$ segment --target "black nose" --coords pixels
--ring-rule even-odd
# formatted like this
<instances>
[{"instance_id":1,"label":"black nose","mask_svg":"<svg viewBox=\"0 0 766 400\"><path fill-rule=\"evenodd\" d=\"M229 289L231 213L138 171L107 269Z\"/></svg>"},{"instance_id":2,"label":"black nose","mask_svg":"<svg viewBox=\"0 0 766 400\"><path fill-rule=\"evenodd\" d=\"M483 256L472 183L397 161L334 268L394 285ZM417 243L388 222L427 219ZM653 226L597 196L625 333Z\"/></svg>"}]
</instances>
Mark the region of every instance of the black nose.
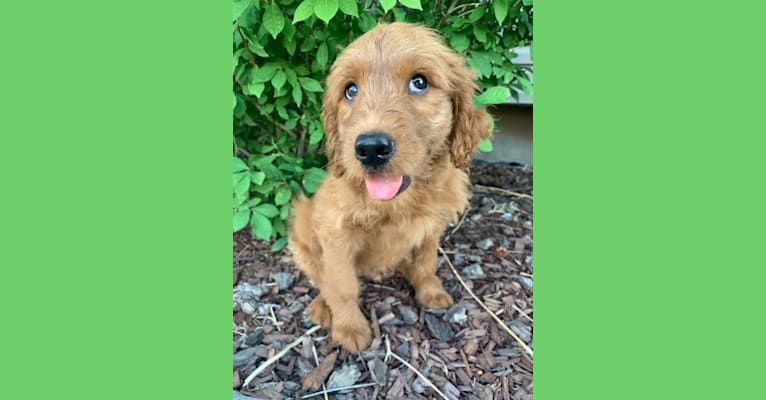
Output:
<instances>
[{"instance_id":1,"label":"black nose","mask_svg":"<svg viewBox=\"0 0 766 400\"><path fill-rule=\"evenodd\" d=\"M356 157L364 166L373 167L378 167L385 164L395 153L395 142L389 134L382 132L377 131L363 134L356 139L355 148Z\"/></svg>"}]
</instances>

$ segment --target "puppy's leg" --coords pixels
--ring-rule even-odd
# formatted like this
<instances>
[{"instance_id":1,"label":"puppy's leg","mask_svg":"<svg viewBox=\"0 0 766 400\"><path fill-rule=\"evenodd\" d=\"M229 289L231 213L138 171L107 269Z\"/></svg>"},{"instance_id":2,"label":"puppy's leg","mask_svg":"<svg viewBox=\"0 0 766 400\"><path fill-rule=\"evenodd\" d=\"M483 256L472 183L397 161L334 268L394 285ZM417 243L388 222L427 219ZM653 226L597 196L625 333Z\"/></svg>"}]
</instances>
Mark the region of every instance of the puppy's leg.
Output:
<instances>
[{"instance_id":1,"label":"puppy's leg","mask_svg":"<svg viewBox=\"0 0 766 400\"><path fill-rule=\"evenodd\" d=\"M360 293L360 287L353 263L352 252L347 249L329 248L324 255L324 268L319 285L321 292L321 296L331 312L331 338L349 351L356 352L368 347L371 341L371 330L368 322L358 307L358 300Z\"/></svg>"},{"instance_id":2,"label":"puppy's leg","mask_svg":"<svg viewBox=\"0 0 766 400\"><path fill-rule=\"evenodd\" d=\"M438 235L425 240L421 246L413 250L413 257L411 262L407 261L403 262L400 269L408 280L416 290L416 299L418 303L427 308L446 308L453 304L453 299L445 290L440 279L436 276L437 256L437 252L439 240Z\"/></svg>"}]
</instances>

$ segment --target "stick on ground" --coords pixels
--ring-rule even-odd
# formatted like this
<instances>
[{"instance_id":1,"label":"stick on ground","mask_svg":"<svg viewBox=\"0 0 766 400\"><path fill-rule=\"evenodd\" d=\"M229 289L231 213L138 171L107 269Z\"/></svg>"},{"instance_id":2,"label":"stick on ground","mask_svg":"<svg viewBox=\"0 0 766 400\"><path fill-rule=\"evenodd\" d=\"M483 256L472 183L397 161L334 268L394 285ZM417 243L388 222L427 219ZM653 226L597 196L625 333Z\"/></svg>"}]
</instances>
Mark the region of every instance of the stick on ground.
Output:
<instances>
[{"instance_id":1,"label":"stick on ground","mask_svg":"<svg viewBox=\"0 0 766 400\"><path fill-rule=\"evenodd\" d=\"M439 246L439 250L447 262L452 271L460 283L485 311L510 335L515 339L524 350L528 353L530 357L533 357L533 352L529 346L514 333L501 319L484 304L466 284L448 257L443 249Z\"/></svg>"},{"instance_id":2,"label":"stick on ground","mask_svg":"<svg viewBox=\"0 0 766 400\"><path fill-rule=\"evenodd\" d=\"M283 349L267 360L256 368L244 381L243 386L247 387L252 380L259 374L269 366L278 360L292 349L301 343L303 335L310 335L316 332L321 327L317 325L311 328L298 338Z\"/></svg>"}]
</instances>

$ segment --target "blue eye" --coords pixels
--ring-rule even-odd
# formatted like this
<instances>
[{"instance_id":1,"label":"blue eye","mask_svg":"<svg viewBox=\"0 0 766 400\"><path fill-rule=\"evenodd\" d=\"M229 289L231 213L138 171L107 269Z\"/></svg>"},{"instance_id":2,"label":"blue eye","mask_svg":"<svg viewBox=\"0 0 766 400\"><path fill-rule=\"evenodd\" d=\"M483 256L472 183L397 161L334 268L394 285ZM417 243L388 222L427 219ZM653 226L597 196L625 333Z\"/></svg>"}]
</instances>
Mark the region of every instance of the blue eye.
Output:
<instances>
[{"instance_id":1,"label":"blue eye","mask_svg":"<svg viewBox=\"0 0 766 400\"><path fill-rule=\"evenodd\" d=\"M425 77L421 75L416 75L409 81L409 89L410 93L417 94L423 94L427 90L429 86L427 81Z\"/></svg>"},{"instance_id":2,"label":"blue eye","mask_svg":"<svg viewBox=\"0 0 766 400\"><path fill-rule=\"evenodd\" d=\"M346 87L345 92L345 96L347 100L352 101L354 97L358 94L358 88L356 84L355 83L351 83Z\"/></svg>"}]
</instances>

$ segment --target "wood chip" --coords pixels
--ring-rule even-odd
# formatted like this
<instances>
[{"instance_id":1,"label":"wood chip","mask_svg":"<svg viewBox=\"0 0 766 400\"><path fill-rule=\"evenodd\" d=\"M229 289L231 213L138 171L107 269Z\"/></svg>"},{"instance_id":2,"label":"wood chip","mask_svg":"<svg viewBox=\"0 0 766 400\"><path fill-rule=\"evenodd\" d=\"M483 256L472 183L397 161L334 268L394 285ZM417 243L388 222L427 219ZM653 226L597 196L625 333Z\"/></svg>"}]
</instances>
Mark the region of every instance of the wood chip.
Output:
<instances>
[{"instance_id":1,"label":"wood chip","mask_svg":"<svg viewBox=\"0 0 766 400\"><path fill-rule=\"evenodd\" d=\"M332 370L338 356L338 352L334 352L329 355L315 368L305 377L302 383L302 390L316 391L327 378Z\"/></svg>"}]
</instances>

